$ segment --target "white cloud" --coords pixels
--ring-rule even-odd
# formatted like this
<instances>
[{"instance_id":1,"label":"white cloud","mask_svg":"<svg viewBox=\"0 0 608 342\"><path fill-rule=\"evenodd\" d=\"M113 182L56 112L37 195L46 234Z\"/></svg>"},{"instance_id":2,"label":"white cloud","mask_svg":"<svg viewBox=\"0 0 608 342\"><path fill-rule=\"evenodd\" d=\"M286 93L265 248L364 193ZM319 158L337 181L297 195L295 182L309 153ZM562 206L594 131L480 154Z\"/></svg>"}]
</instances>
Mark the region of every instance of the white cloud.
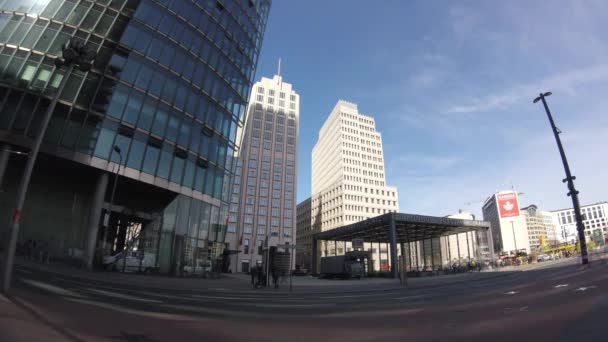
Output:
<instances>
[{"instance_id":1,"label":"white cloud","mask_svg":"<svg viewBox=\"0 0 608 342\"><path fill-rule=\"evenodd\" d=\"M495 110L503 110L518 102L531 100L537 94L544 91L560 91L567 94L576 95L576 88L579 86L597 82L608 82L608 64L602 64L593 66L571 70L567 72L562 72L542 80L530 84L517 86L499 93L491 94L465 105L453 105L445 109L445 113L451 114L462 113L470 113L483 112Z\"/></svg>"}]
</instances>

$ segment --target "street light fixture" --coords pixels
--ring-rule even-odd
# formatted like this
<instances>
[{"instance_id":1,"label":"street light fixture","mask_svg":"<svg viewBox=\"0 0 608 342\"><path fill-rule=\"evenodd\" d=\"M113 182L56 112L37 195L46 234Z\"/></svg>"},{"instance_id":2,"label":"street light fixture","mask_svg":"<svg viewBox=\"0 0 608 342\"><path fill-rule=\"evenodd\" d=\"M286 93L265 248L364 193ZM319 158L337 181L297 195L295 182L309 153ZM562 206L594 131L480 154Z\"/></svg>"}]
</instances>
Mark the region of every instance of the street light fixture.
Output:
<instances>
[{"instance_id":1,"label":"street light fixture","mask_svg":"<svg viewBox=\"0 0 608 342\"><path fill-rule=\"evenodd\" d=\"M28 159L18 188L15 208L10 219L8 232L9 236L5 250L3 262L2 282L1 291L6 294L10 288L14 258L22 214L23 207L33 171L43 139L60 96L64 89L70 76L76 67L81 71L86 72L90 70L92 63L96 56L96 52L87 50L82 42L77 40L72 42L68 42L62 46L62 58L55 59L55 65L58 71L63 65L68 67L46 111L42 120L40 129L37 135L32 148L28 155Z\"/></svg>"},{"instance_id":2,"label":"street light fixture","mask_svg":"<svg viewBox=\"0 0 608 342\"><path fill-rule=\"evenodd\" d=\"M532 101L536 103L541 100L551 125L560 154L566 175L566 178L562 181L568 184L568 190L569 188L568 196L571 196L575 215L581 250L582 264L589 264L585 233L584 232L584 228L578 196L578 192L575 188L574 183L575 177L571 175L570 169L567 160L559 135L561 132L556 126L548 106L545 98L553 94L549 92L539 94L539 96Z\"/></svg>"},{"instance_id":3,"label":"street light fixture","mask_svg":"<svg viewBox=\"0 0 608 342\"><path fill-rule=\"evenodd\" d=\"M116 193L117 181L119 176L120 170L122 163L122 155L120 147L116 145L114 145L109 157L111 161L113 151L117 153L119 157L119 162L116 174L115 174L113 186L109 205L107 217L107 221L104 219L104 231L102 245L102 257L106 250L108 227L110 224L111 214L114 201L115 191Z\"/></svg>"}]
</instances>

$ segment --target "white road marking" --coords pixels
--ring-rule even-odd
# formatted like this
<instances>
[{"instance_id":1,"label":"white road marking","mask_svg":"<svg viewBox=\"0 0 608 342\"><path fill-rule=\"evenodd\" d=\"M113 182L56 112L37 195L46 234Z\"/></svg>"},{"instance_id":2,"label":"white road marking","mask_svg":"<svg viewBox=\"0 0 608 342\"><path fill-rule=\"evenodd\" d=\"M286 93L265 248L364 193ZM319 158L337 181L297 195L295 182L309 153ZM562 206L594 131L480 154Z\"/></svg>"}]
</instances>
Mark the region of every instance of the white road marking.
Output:
<instances>
[{"instance_id":1,"label":"white road marking","mask_svg":"<svg viewBox=\"0 0 608 342\"><path fill-rule=\"evenodd\" d=\"M581 287L575 290L575 292L583 292L587 290L596 288L596 286L590 286L586 287Z\"/></svg>"},{"instance_id":2,"label":"white road marking","mask_svg":"<svg viewBox=\"0 0 608 342\"><path fill-rule=\"evenodd\" d=\"M513 295L519 293L519 291L510 291L503 294L507 295Z\"/></svg>"},{"instance_id":3,"label":"white road marking","mask_svg":"<svg viewBox=\"0 0 608 342\"><path fill-rule=\"evenodd\" d=\"M34 272L25 269L19 268L14 269L18 272L28 274L30 274Z\"/></svg>"},{"instance_id":4,"label":"white road marking","mask_svg":"<svg viewBox=\"0 0 608 342\"><path fill-rule=\"evenodd\" d=\"M506 314L512 313L515 312L528 312L528 306L523 306L525 307L513 308L506 308L502 311Z\"/></svg>"},{"instance_id":5,"label":"white road marking","mask_svg":"<svg viewBox=\"0 0 608 342\"><path fill-rule=\"evenodd\" d=\"M165 313L143 311L131 309L116 305L105 303L89 300L84 300L72 298L65 298L65 300L83 304L86 304L116 311L124 313L131 314L160 319L174 320L182 322L183 321L205 321L205 318L187 316Z\"/></svg>"},{"instance_id":6,"label":"white road marking","mask_svg":"<svg viewBox=\"0 0 608 342\"><path fill-rule=\"evenodd\" d=\"M22 281L28 284L45 290L50 292L64 296L69 296L82 298L86 296L84 296L75 292L64 289L56 286L41 282L27 279L22 279Z\"/></svg>"},{"instance_id":7,"label":"white road marking","mask_svg":"<svg viewBox=\"0 0 608 342\"><path fill-rule=\"evenodd\" d=\"M387 296L387 294L385 293L378 293L374 294L365 294L351 295L331 296L320 297L320 299L330 299L349 298L360 298L364 297L381 296Z\"/></svg>"},{"instance_id":8,"label":"white road marking","mask_svg":"<svg viewBox=\"0 0 608 342\"><path fill-rule=\"evenodd\" d=\"M85 289L88 290L88 291L99 294L111 297L122 299L137 301L141 302L154 303L163 303L162 301L149 299L142 298L123 294L107 291L97 289L87 288Z\"/></svg>"},{"instance_id":9,"label":"white road marking","mask_svg":"<svg viewBox=\"0 0 608 342\"><path fill-rule=\"evenodd\" d=\"M322 307L333 306L337 305L333 303L330 303L326 304L253 304L253 306L261 308L293 308L291 307L298 308L303 308ZM246 305L248 304L244 304L242 305Z\"/></svg>"},{"instance_id":10,"label":"white road marking","mask_svg":"<svg viewBox=\"0 0 608 342\"><path fill-rule=\"evenodd\" d=\"M560 288L569 286L569 284L559 284L555 286L553 287L555 288Z\"/></svg>"},{"instance_id":11,"label":"white road marking","mask_svg":"<svg viewBox=\"0 0 608 342\"><path fill-rule=\"evenodd\" d=\"M196 295L189 295L189 297L205 299L210 299L231 300L268 300L267 298L253 297L232 297L216 296Z\"/></svg>"}]
</instances>

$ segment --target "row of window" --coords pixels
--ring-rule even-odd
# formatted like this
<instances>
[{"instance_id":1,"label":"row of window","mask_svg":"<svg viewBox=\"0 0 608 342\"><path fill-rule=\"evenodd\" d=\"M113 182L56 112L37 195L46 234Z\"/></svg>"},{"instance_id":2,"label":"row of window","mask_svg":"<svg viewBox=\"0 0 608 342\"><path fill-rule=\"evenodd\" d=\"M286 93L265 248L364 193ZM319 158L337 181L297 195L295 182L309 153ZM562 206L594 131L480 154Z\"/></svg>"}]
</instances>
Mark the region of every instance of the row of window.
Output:
<instances>
[{"instance_id":1,"label":"row of window","mask_svg":"<svg viewBox=\"0 0 608 342\"><path fill-rule=\"evenodd\" d=\"M196 103L187 101L188 93L197 97L201 96L199 89L203 90L229 112L234 113L236 118L241 118L244 113L249 82L247 78L234 72L216 50L204 45L207 40L195 39L205 52L201 60L190 54L186 54L168 40L163 38L157 33L153 33L144 28L137 25L129 25L120 42L147 56L152 61L168 68L181 77L165 77L170 75L152 63L147 63L148 59L140 58L132 52L129 58L126 53L121 55L119 51L112 60L109 70L129 83L134 83L144 90L148 90L156 96L163 97L168 101L196 116L200 117ZM171 82L181 83L183 94L163 91L163 84L158 80L166 78ZM166 76L159 79L154 77L155 72Z\"/></svg>"},{"instance_id":2,"label":"row of window","mask_svg":"<svg viewBox=\"0 0 608 342\"><path fill-rule=\"evenodd\" d=\"M265 89L262 87L260 85L257 89L257 93L260 94L264 95ZM268 96L273 97L275 96L275 90L273 89L268 89ZM286 97L286 93L281 91L280 93L279 91L279 98L281 99L285 99ZM296 102L296 95L294 94L290 94L290 101Z\"/></svg>"},{"instance_id":3,"label":"row of window","mask_svg":"<svg viewBox=\"0 0 608 342\"><path fill-rule=\"evenodd\" d=\"M206 52L217 53L218 51L208 44L207 40L201 38L205 36L219 47L225 57L218 57L223 61L232 61L230 68L238 69L243 78L250 79L257 54L253 40L246 38L239 29L239 25L229 27L220 25L202 9L188 1L174 1L169 4L169 9L176 12L177 16L152 2L142 2L138 8L134 17L173 39L187 49L191 48L191 44L195 44L192 53L197 56L203 56ZM193 43L192 40L201 40L197 43ZM205 43L207 47L200 47ZM203 57L208 62L210 59Z\"/></svg>"}]
</instances>

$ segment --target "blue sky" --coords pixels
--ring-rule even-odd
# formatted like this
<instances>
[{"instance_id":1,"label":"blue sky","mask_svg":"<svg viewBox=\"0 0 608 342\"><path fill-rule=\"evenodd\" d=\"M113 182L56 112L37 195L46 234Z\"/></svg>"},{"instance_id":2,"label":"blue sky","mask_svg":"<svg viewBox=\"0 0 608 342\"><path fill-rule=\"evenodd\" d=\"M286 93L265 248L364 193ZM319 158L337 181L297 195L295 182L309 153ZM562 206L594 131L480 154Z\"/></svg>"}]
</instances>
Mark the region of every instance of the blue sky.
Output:
<instances>
[{"instance_id":1,"label":"blue sky","mask_svg":"<svg viewBox=\"0 0 608 342\"><path fill-rule=\"evenodd\" d=\"M583 204L608 200L607 163L608 131L608 32L605 26L608 1L406 1L314 0L300 1L274 0L259 62L256 79L276 73L278 57L282 58L283 80L292 84L301 97L298 190L298 202L310 196L311 152L321 126L339 98L358 103L360 112L373 116L384 143L387 183L398 187L401 212L435 215L445 215L464 209L479 214L482 201L494 192L514 187L522 193L521 205L536 204L542 209L552 210L572 206L563 184L564 172L546 116L540 104L531 104L540 91L553 91L549 103L559 128Z\"/></svg>"}]
</instances>

